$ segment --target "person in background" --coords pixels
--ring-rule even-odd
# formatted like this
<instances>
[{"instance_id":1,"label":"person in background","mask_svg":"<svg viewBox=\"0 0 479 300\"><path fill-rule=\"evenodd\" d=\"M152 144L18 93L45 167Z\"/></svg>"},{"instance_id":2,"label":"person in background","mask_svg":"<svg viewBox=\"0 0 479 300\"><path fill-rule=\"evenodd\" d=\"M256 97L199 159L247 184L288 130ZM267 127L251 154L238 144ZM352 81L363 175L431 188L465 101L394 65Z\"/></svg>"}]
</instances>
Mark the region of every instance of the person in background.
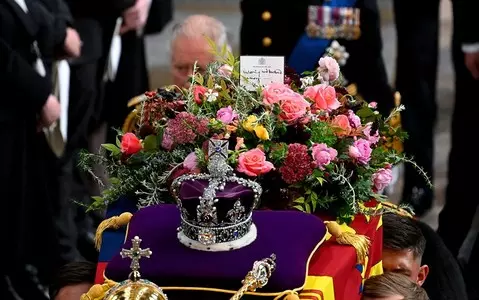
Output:
<instances>
[{"instance_id":1,"label":"person in background","mask_svg":"<svg viewBox=\"0 0 479 300\"><path fill-rule=\"evenodd\" d=\"M308 20L312 6L319 6L325 4L360 9L359 26L361 33L359 38L350 40L338 39L339 44L343 45L349 56L341 71L347 81L352 84L356 84L358 92L367 102L377 102L380 113L387 116L394 107L394 94L389 84L382 54L382 41L380 27L379 11L376 0L362 0L354 1L336 0L332 1L302 0L295 1L294 7L288 1L252 0L243 0L240 5L243 16L241 27L241 55L259 55L284 56L286 65L293 68L298 73L314 70L317 66L318 61L324 54L324 45L329 45L332 41L316 37L308 31L308 21L317 24L320 14L313 20ZM335 22L333 13L325 14L330 10L324 10L323 20L330 18L331 23ZM350 20L350 15L344 17ZM304 53L314 53L308 56ZM301 56L298 51L301 47Z\"/></svg>"},{"instance_id":2,"label":"person in background","mask_svg":"<svg viewBox=\"0 0 479 300\"><path fill-rule=\"evenodd\" d=\"M466 290L463 278L459 267L455 259L444 245L442 241L435 231L426 224L411 218L391 213L387 213L383 215L383 267L385 271L399 273L407 276L413 281L425 289L432 300L467 300Z\"/></svg>"},{"instance_id":3,"label":"person in background","mask_svg":"<svg viewBox=\"0 0 479 300\"><path fill-rule=\"evenodd\" d=\"M90 204L90 182L76 168L78 152L82 149L88 149L90 145L90 136L97 126L101 108L103 104L103 78L106 62L104 56L108 53L116 21L124 12L129 11L128 18L125 17L125 24L131 25L135 24L139 8L135 6L135 0L105 0L101 1L87 0L64 0L68 6L73 18L73 24L78 31L82 41L81 55L70 61L71 74L70 79L70 90L68 138L65 151L56 169L51 170L56 181L57 194L59 198L55 214L59 231L59 241L61 248L61 257L62 265L69 262L87 259L95 261L97 256L93 244L95 221L92 216L85 213L85 209L77 203L81 203L86 205Z\"/></svg>"},{"instance_id":4,"label":"person in background","mask_svg":"<svg viewBox=\"0 0 479 300\"><path fill-rule=\"evenodd\" d=\"M193 71L195 63L199 71L205 70L207 65L215 60L215 56L211 51L207 38L215 42L220 48L225 44L231 52L231 48L228 42L226 28L221 22L214 18L204 15L192 15L187 18L181 23L174 27L171 45L171 71L174 84L181 87L189 87L189 79Z\"/></svg>"},{"instance_id":5,"label":"person in background","mask_svg":"<svg viewBox=\"0 0 479 300\"><path fill-rule=\"evenodd\" d=\"M16 11L15 3L8 4L0 0L0 80L2 107L0 114L0 138L4 141L0 150L0 187L3 200L2 209L7 213L2 217L1 228L9 228L4 233L4 237L8 243L10 256L3 262L0 268L0 298L6 300L15 299L11 291L11 279L16 277L23 272L25 264L31 259L30 249L37 249L36 255L44 255L45 261L52 257L31 243L33 237L41 233L44 245L49 245L48 250L52 255L56 254L54 247L56 238L51 217L50 204L44 179L41 151L38 146L42 136L37 131L38 127L49 126L58 120L60 113L60 105L56 97L51 95L51 83L45 78L39 75L32 66L36 58L29 52L33 38L22 24L16 23L17 14L23 17L23 11ZM8 29L10 35L5 34L4 29ZM20 95L23 101L16 101ZM13 43L14 36L17 43Z\"/></svg>"},{"instance_id":6,"label":"person in background","mask_svg":"<svg viewBox=\"0 0 479 300\"><path fill-rule=\"evenodd\" d=\"M50 288L50 300L73 300L79 299L83 294L87 293L94 283L96 272L96 264L89 262L73 262L62 267L58 272Z\"/></svg>"},{"instance_id":7,"label":"person in background","mask_svg":"<svg viewBox=\"0 0 479 300\"><path fill-rule=\"evenodd\" d=\"M474 170L479 169L479 160L470 157L471 149L471 138L470 130L476 126L473 104L479 97L473 92L479 88L479 25L477 21L477 11L479 11L479 2L467 0L453 0L453 35L452 46L455 77L455 100L451 131L451 147L449 155L448 172L448 183L446 191L445 205L439 216L439 224L438 233L455 258L457 255L469 232L477 209L479 205L479 197L475 196L473 190L477 183L476 176L464 176ZM479 255L478 253L472 255Z\"/></svg>"},{"instance_id":8,"label":"person in background","mask_svg":"<svg viewBox=\"0 0 479 300\"><path fill-rule=\"evenodd\" d=\"M161 33L173 16L172 0L137 0L134 6L126 10L123 14L124 23L120 30L121 36L121 55L116 76L114 79L106 83L105 92L105 105L103 111L103 116L107 126L107 142L115 143L117 132L115 129L119 129L129 112L128 101L132 98L149 90L150 86L148 70L146 63L145 40L146 36L148 35Z\"/></svg>"},{"instance_id":9,"label":"person in background","mask_svg":"<svg viewBox=\"0 0 479 300\"><path fill-rule=\"evenodd\" d=\"M404 143L404 150L407 155L414 158L415 162L425 170L432 182L434 173L433 165L434 159L434 132L437 114L436 91L438 57L439 23L439 14L440 0L424 0L416 2L404 0L394 0L394 12L397 37L396 82L395 87L401 95L401 102L406 108L401 114L401 126L409 134ZM402 202L413 207L417 216L422 216L432 207L434 196L433 189L428 184L423 176L410 164L405 164Z\"/></svg>"},{"instance_id":10,"label":"person in background","mask_svg":"<svg viewBox=\"0 0 479 300\"><path fill-rule=\"evenodd\" d=\"M410 280L409 280L407 276L400 274L388 272L378 276L372 277L365 281L362 298L362 300L430 300L425 290L422 287Z\"/></svg>"}]
</instances>

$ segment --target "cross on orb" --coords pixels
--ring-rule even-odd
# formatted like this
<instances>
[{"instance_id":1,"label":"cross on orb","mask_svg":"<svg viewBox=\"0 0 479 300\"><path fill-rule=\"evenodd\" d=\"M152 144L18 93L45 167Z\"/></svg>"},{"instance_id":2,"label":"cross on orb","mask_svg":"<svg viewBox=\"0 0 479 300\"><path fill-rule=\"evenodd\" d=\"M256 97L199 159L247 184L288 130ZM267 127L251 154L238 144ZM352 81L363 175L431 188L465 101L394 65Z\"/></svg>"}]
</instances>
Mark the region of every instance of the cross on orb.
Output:
<instances>
[{"instance_id":1,"label":"cross on orb","mask_svg":"<svg viewBox=\"0 0 479 300\"><path fill-rule=\"evenodd\" d=\"M144 249L139 248L142 241L138 236L135 236L132 240L132 248L130 249L122 249L120 255L121 253L122 258L127 258L127 257L131 259L131 263L130 267L133 272L137 272L140 268L140 264L139 263L140 259L144 257L148 258L152 255L152 251L148 248Z\"/></svg>"}]
</instances>

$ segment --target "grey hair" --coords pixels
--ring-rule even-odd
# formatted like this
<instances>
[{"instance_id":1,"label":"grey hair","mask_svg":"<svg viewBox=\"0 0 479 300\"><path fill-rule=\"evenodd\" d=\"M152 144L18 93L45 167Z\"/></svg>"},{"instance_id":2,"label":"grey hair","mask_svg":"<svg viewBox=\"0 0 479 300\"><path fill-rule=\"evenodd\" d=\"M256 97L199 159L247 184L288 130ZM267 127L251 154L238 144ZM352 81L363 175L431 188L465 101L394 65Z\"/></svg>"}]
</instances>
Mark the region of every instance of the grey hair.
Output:
<instances>
[{"instance_id":1,"label":"grey hair","mask_svg":"<svg viewBox=\"0 0 479 300\"><path fill-rule=\"evenodd\" d=\"M191 15L182 22L173 26L172 39L172 44L179 36L192 37L199 37L204 36L210 39L215 42L219 49L220 49L226 44L228 50L231 51L231 47L229 41L229 35L226 28L222 22L216 19L206 15Z\"/></svg>"}]
</instances>

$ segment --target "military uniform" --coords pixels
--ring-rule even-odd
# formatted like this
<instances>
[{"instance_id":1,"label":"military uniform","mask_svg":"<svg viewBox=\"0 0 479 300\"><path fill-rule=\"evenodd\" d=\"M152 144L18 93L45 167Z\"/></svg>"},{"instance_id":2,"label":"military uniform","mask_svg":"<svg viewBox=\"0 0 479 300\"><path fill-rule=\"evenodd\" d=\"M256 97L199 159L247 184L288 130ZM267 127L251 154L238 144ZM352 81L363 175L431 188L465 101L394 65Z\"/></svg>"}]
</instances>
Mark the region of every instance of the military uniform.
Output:
<instances>
[{"instance_id":1,"label":"military uniform","mask_svg":"<svg viewBox=\"0 0 479 300\"><path fill-rule=\"evenodd\" d=\"M394 99L393 92L388 82L384 62L382 58L382 42L380 28L379 12L376 0L327 0L323 1L297 0L293 3L284 1L264 0L241 0L241 8L243 16L241 30L241 55L254 55L285 56L287 64L291 66L291 61L299 42L304 36L311 21L311 6L332 6L328 11L331 20L336 18L338 13L344 19L344 14L351 14L351 10L335 10L335 7L359 8L360 12L358 21L354 19L356 11L353 11L353 21L358 23L361 33L358 39L337 39L350 55L346 65L342 68L342 72L348 82L357 84L359 93L370 102L374 101L379 103L379 109L384 114L388 114L394 105ZM317 62L324 52L324 47L319 47L311 46L308 50L316 54L314 58L310 57L308 62L302 60L301 69L307 63L307 69L312 70L317 66ZM324 10L317 18L323 20L325 15ZM310 35L310 42L314 42L315 37ZM325 43L330 43L331 39Z\"/></svg>"}]
</instances>

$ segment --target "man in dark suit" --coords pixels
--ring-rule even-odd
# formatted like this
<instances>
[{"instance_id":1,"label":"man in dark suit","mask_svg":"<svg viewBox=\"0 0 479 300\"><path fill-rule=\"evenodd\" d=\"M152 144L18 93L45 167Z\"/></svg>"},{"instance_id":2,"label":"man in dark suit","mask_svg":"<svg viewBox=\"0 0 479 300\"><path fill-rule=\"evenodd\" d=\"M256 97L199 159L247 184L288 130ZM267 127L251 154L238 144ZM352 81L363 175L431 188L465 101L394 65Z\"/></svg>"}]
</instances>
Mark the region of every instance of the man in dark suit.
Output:
<instances>
[{"instance_id":1,"label":"man in dark suit","mask_svg":"<svg viewBox=\"0 0 479 300\"><path fill-rule=\"evenodd\" d=\"M261 0L241 0L241 7L243 17L241 31L241 55L272 55L285 56L286 63L296 69L294 56L299 43L303 40L308 23L315 20L309 20L308 13L310 5L320 5L324 1L309 0L301 0L295 1L294 5L285 1ZM339 43L344 46L346 50L350 55L345 66L340 70L349 82L357 84L359 93L369 102L377 102L380 112L387 115L394 106L393 92L389 84L382 55L382 42L380 28L379 12L376 0L332 0L324 2L324 5L339 7L355 7L360 9L360 23L361 36L357 39L346 40L338 39ZM314 55L307 64L309 66L297 72L316 69L319 58L324 54L324 47L313 48L309 47L315 51ZM306 61L302 61L300 65L305 66ZM314 42L316 38L312 37L310 41Z\"/></svg>"},{"instance_id":2,"label":"man in dark suit","mask_svg":"<svg viewBox=\"0 0 479 300\"><path fill-rule=\"evenodd\" d=\"M424 169L429 176L433 177L434 131L437 111L436 90L438 55L439 23L439 12L440 0L424 0L418 1L394 0L394 12L397 36L396 84L396 88L401 94L401 103L405 105L406 109L401 115L402 127L408 134L408 138L404 143L404 150L407 155L414 158L415 162ZM414 208L416 215L421 216L431 208L434 196L433 189L429 187L424 177L410 164L406 164L405 169L402 202L410 205Z\"/></svg>"},{"instance_id":3,"label":"man in dark suit","mask_svg":"<svg viewBox=\"0 0 479 300\"><path fill-rule=\"evenodd\" d=\"M471 134L477 126L475 104L479 98L474 92L479 88L479 27L476 14L479 9L479 1L469 0L453 0L453 6L454 26L452 48L455 73L455 103L451 131L451 148L449 156L448 184L446 192L446 201L445 206L439 216L439 227L438 231L447 246L456 257L470 229L479 202L479 198L471 190L477 183L477 176L467 175L479 169L479 161L470 155L475 151L470 149L474 138Z\"/></svg>"}]
</instances>

